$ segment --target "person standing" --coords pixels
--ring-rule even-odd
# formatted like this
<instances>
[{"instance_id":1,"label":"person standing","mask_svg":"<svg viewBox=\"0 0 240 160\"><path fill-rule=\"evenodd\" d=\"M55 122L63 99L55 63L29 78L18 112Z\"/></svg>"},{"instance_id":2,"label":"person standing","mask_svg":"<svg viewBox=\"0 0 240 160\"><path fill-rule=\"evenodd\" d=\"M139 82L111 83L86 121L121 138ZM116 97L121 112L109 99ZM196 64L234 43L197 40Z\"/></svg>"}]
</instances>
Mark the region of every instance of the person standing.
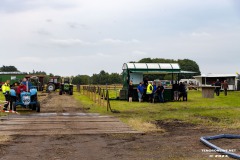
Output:
<instances>
[{"instance_id":1,"label":"person standing","mask_svg":"<svg viewBox=\"0 0 240 160\"><path fill-rule=\"evenodd\" d=\"M133 90L133 84L132 79L129 84L128 91L128 101L131 102L132 102L133 92L134 88Z\"/></svg>"},{"instance_id":2,"label":"person standing","mask_svg":"<svg viewBox=\"0 0 240 160\"><path fill-rule=\"evenodd\" d=\"M142 97L144 92L144 88L141 82L140 82L137 88L138 96L139 102L142 102Z\"/></svg>"},{"instance_id":3,"label":"person standing","mask_svg":"<svg viewBox=\"0 0 240 160\"><path fill-rule=\"evenodd\" d=\"M173 84L174 98L175 102L176 101L178 100L179 92L179 85L176 80L175 84Z\"/></svg>"},{"instance_id":4,"label":"person standing","mask_svg":"<svg viewBox=\"0 0 240 160\"><path fill-rule=\"evenodd\" d=\"M156 82L154 80L153 84L153 88L152 97L153 98L152 101L154 104L156 94L157 86L156 87Z\"/></svg>"},{"instance_id":5,"label":"person standing","mask_svg":"<svg viewBox=\"0 0 240 160\"><path fill-rule=\"evenodd\" d=\"M216 95L219 96L220 95L221 83L218 78L217 81L215 83L216 88L215 89Z\"/></svg>"},{"instance_id":6,"label":"person standing","mask_svg":"<svg viewBox=\"0 0 240 160\"><path fill-rule=\"evenodd\" d=\"M148 97L148 101L151 102L152 102L152 97L153 89L152 82L149 82L147 87L146 94Z\"/></svg>"},{"instance_id":7,"label":"person standing","mask_svg":"<svg viewBox=\"0 0 240 160\"><path fill-rule=\"evenodd\" d=\"M25 78L24 77L22 81L23 85L25 85L27 89L27 92L29 92L32 87L32 83Z\"/></svg>"},{"instance_id":8,"label":"person standing","mask_svg":"<svg viewBox=\"0 0 240 160\"><path fill-rule=\"evenodd\" d=\"M224 80L223 87L225 96L227 96L228 85L227 80Z\"/></svg>"},{"instance_id":9,"label":"person standing","mask_svg":"<svg viewBox=\"0 0 240 160\"><path fill-rule=\"evenodd\" d=\"M3 110L7 110L8 107L11 100L10 91L10 80L7 80L2 86L2 93L3 93L5 97L5 101L7 101L6 105L5 103L4 106ZM11 105L10 108L11 110Z\"/></svg>"},{"instance_id":10,"label":"person standing","mask_svg":"<svg viewBox=\"0 0 240 160\"><path fill-rule=\"evenodd\" d=\"M180 81L179 88L179 92L178 101L181 100L182 97L183 101L186 100L187 96L186 98L187 94L186 87L185 88L185 83L181 82Z\"/></svg>"},{"instance_id":11,"label":"person standing","mask_svg":"<svg viewBox=\"0 0 240 160\"><path fill-rule=\"evenodd\" d=\"M164 87L163 87L161 82L160 82L158 87L157 88L156 92L158 95L159 100L162 104L164 102L164 98L163 95L164 91Z\"/></svg>"}]
</instances>

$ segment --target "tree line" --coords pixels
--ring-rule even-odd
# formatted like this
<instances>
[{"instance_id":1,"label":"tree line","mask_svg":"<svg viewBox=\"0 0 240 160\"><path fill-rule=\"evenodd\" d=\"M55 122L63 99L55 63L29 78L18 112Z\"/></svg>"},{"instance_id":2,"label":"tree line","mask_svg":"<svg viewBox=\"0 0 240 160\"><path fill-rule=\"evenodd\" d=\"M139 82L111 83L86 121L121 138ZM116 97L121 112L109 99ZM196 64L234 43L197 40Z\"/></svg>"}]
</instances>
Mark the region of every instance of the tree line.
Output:
<instances>
[{"instance_id":1,"label":"tree line","mask_svg":"<svg viewBox=\"0 0 240 160\"><path fill-rule=\"evenodd\" d=\"M93 74L92 76L86 75L79 75L73 76L73 80L72 83L75 84L85 85L88 84L98 84L102 85L111 84L121 84L122 82L122 75L118 73L109 73L102 70L97 74ZM181 74L179 75L179 79L189 79L196 75L200 75L201 73L198 65L195 61L188 59L181 59L175 60L171 59L155 58L144 58L140 60L135 63L178 63L180 66L181 70L188 71L192 71L196 73L190 74ZM46 76L44 82L47 83L50 77L55 76L57 76L52 73L48 74L44 71L37 71L33 70L33 71L28 73L28 74L33 75L42 75ZM19 70L14 66L4 66L0 67L0 72L19 72ZM155 79L160 79L164 80L164 79L168 80L172 78L171 75L148 75L150 79L154 80Z\"/></svg>"},{"instance_id":2,"label":"tree line","mask_svg":"<svg viewBox=\"0 0 240 160\"><path fill-rule=\"evenodd\" d=\"M178 78L181 79L190 79L194 77L192 76L200 75L201 73L199 67L199 66L195 61L188 59L180 59L176 60L170 59L156 58L150 59L152 58L144 58L137 62L140 63L178 63L182 71L191 71L196 73L190 73L184 74L183 72L181 75L180 73ZM160 75L160 79L171 79L171 76L173 75ZM157 76L159 77L159 75L152 75L149 77L152 77L154 80L154 76L156 77Z\"/></svg>"}]
</instances>

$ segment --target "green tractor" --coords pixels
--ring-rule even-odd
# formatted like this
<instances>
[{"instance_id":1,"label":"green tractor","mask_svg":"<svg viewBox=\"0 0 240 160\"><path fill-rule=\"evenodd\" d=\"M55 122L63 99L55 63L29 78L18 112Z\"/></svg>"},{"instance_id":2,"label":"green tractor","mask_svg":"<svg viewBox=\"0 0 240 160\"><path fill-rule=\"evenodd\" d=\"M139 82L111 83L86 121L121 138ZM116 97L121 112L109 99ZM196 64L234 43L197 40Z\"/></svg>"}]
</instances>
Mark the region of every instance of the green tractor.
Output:
<instances>
[{"instance_id":1,"label":"green tractor","mask_svg":"<svg viewBox=\"0 0 240 160\"><path fill-rule=\"evenodd\" d=\"M62 82L60 86L59 95L61 95L65 93L70 94L68 95L73 95L73 85L71 84L72 80L72 78L68 77L63 77L62 80Z\"/></svg>"}]
</instances>

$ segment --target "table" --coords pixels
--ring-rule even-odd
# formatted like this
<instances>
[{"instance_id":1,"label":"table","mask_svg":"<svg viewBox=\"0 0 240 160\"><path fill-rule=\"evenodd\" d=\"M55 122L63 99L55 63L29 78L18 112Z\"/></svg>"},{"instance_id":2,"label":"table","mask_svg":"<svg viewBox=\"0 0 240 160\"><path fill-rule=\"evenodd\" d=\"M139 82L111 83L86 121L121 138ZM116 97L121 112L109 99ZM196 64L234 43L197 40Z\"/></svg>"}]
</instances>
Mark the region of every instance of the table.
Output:
<instances>
[{"instance_id":1,"label":"table","mask_svg":"<svg viewBox=\"0 0 240 160\"><path fill-rule=\"evenodd\" d=\"M202 97L205 98L214 98L215 88L220 87L218 86L199 86L199 88L202 88Z\"/></svg>"}]
</instances>

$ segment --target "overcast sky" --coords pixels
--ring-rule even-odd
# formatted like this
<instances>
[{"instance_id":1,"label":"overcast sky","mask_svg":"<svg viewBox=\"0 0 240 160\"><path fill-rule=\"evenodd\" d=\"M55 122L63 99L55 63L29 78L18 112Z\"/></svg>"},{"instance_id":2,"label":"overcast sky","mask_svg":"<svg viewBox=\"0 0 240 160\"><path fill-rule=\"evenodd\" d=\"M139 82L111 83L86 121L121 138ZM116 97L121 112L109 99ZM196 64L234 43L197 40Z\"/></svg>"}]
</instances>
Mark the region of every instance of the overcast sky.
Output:
<instances>
[{"instance_id":1,"label":"overcast sky","mask_svg":"<svg viewBox=\"0 0 240 160\"><path fill-rule=\"evenodd\" d=\"M123 62L136 61L148 57L153 58L182 59L186 58L196 61L199 65L202 73L231 73L240 72L240 60L239 56L240 48L240 0L133 0L1 0L0 11L0 66L5 65L14 65L21 71L29 72L33 70L38 71L43 71L64 76L78 75L98 73L102 70L111 73L116 72L121 74Z\"/></svg>"}]
</instances>

